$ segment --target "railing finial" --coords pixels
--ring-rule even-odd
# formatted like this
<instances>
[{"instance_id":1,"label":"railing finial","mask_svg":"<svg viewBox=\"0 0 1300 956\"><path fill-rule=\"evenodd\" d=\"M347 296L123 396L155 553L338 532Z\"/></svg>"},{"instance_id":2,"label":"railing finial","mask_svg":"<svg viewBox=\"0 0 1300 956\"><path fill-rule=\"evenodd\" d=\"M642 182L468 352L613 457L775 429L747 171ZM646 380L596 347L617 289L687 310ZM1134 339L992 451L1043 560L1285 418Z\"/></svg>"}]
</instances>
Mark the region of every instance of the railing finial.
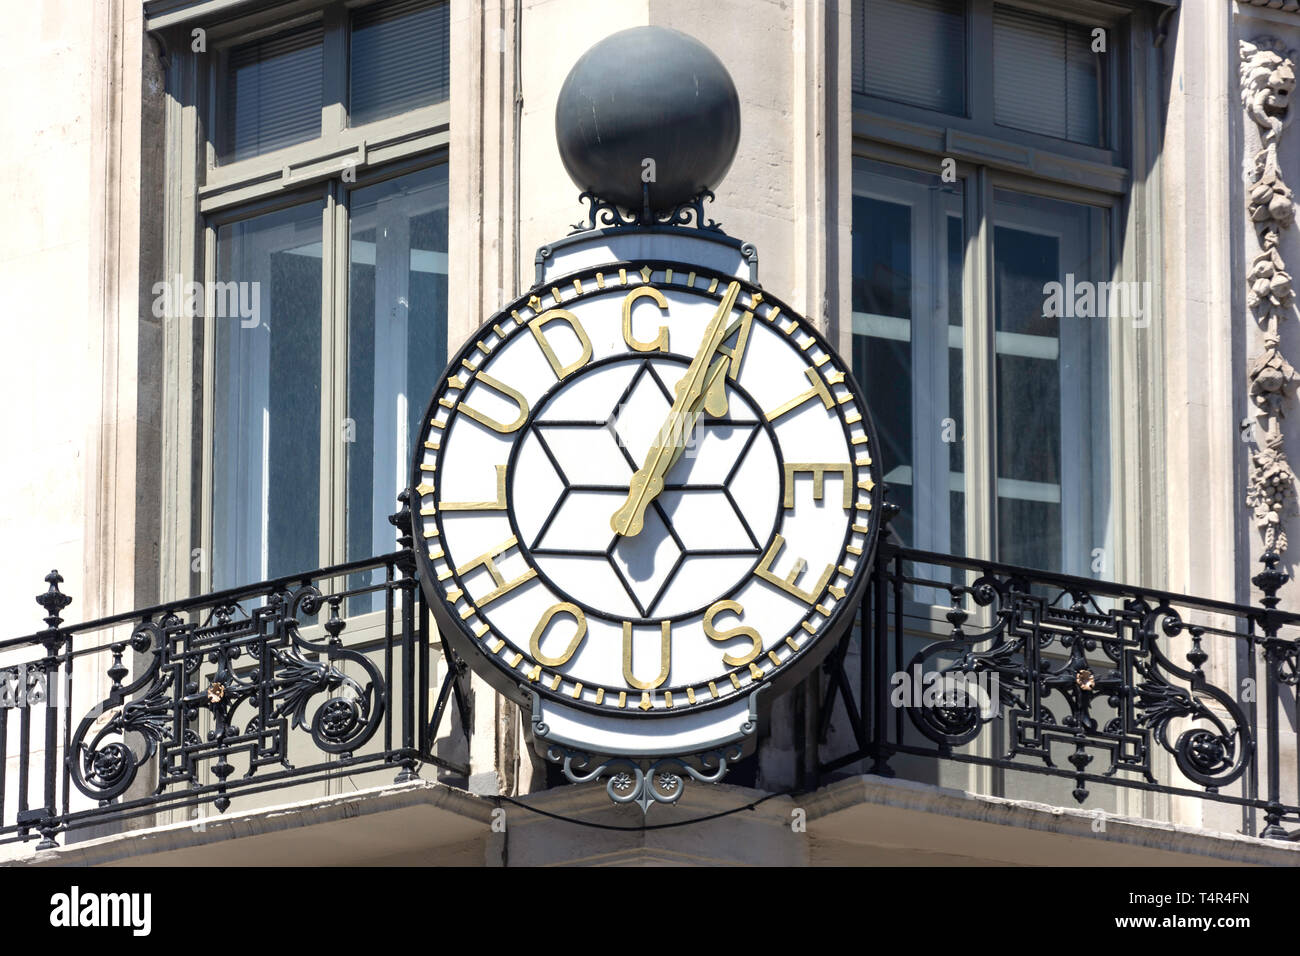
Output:
<instances>
[{"instance_id":1,"label":"railing finial","mask_svg":"<svg viewBox=\"0 0 1300 956\"><path fill-rule=\"evenodd\" d=\"M47 615L44 619L49 630L55 631L63 621L59 613L71 603L72 597L59 592L59 585L65 580L56 569L46 575L44 579L49 585L47 591L36 596L35 601L44 608Z\"/></svg>"},{"instance_id":2,"label":"railing finial","mask_svg":"<svg viewBox=\"0 0 1300 956\"><path fill-rule=\"evenodd\" d=\"M1261 600L1262 605L1271 610L1276 608L1279 602L1277 592L1289 579L1289 575L1277 567L1282 555L1275 548L1269 548L1263 552L1259 559L1260 563L1265 564L1265 569L1251 579L1253 584L1263 592L1264 596Z\"/></svg>"},{"instance_id":3,"label":"railing finial","mask_svg":"<svg viewBox=\"0 0 1300 956\"><path fill-rule=\"evenodd\" d=\"M410 489L403 489L398 495L399 507L398 511L390 515L388 519L397 530L398 545L403 550L410 550L413 545L413 526L410 505Z\"/></svg>"}]
</instances>

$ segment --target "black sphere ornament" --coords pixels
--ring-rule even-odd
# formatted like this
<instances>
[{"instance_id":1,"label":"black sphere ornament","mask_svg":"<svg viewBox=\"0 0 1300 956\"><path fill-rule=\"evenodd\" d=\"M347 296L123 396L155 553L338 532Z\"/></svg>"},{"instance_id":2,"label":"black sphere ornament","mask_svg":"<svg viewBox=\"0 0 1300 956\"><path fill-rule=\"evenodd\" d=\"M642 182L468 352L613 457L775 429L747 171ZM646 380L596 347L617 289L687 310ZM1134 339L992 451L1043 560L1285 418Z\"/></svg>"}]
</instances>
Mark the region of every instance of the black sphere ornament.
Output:
<instances>
[{"instance_id":1,"label":"black sphere ornament","mask_svg":"<svg viewBox=\"0 0 1300 956\"><path fill-rule=\"evenodd\" d=\"M568 174L581 189L637 213L667 211L722 181L736 153L740 132L740 105L735 85L721 60L701 42L678 31L662 27L644 26L620 31L596 43L577 60L560 90L556 112L556 132L560 155Z\"/></svg>"}]
</instances>

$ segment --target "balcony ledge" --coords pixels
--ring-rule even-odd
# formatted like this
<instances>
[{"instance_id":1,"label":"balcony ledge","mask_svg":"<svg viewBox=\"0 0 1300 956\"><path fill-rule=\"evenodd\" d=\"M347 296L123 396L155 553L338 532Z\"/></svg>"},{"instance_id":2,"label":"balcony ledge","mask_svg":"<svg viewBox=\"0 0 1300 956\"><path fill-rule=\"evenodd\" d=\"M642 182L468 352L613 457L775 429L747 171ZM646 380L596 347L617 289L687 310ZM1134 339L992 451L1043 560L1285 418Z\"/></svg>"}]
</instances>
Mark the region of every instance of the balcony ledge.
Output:
<instances>
[{"instance_id":1,"label":"balcony ledge","mask_svg":"<svg viewBox=\"0 0 1300 956\"><path fill-rule=\"evenodd\" d=\"M277 865L318 866L380 864L392 862L426 865L482 865L482 837L489 830L493 803L464 791L428 781L418 780L294 803L202 817L202 830L192 821L130 831L38 852L26 845L21 857L8 861L8 865L73 866L222 866Z\"/></svg>"},{"instance_id":2,"label":"balcony ledge","mask_svg":"<svg viewBox=\"0 0 1300 956\"><path fill-rule=\"evenodd\" d=\"M825 864L850 863L881 865L949 865L974 864L1118 866L1300 865L1300 845L1097 811L983 795L909 781L862 774L830 784L801 799L815 843L814 862Z\"/></svg>"},{"instance_id":3,"label":"balcony ledge","mask_svg":"<svg viewBox=\"0 0 1300 956\"><path fill-rule=\"evenodd\" d=\"M655 825L726 813L703 824L644 830L639 808L612 805L602 785L559 787L501 803L505 832L492 829L498 801L426 781L378 787L347 794L205 818L202 831L185 822L106 836L36 853L29 844L7 865L156 866L206 865L636 865L1096 865L1109 866L1300 865L1300 845L1086 810L982 795L910 781L863 775L839 780L807 794L773 796L740 786L691 784L678 805L653 807L644 822ZM807 831L794 828L802 810Z\"/></svg>"}]
</instances>

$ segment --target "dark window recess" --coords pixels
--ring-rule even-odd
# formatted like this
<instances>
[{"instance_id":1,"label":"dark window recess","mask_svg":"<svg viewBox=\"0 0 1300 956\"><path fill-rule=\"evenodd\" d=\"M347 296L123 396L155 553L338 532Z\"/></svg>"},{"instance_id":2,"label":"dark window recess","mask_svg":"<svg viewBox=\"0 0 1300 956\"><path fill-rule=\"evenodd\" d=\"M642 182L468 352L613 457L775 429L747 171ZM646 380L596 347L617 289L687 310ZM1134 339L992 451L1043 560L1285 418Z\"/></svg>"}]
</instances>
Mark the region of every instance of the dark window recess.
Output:
<instances>
[{"instance_id":1,"label":"dark window recess","mask_svg":"<svg viewBox=\"0 0 1300 956\"><path fill-rule=\"evenodd\" d=\"M996 124L1094 146L1105 146L1102 119L1104 75L1100 55L1092 52L1092 31L1086 26L998 5L994 14L994 82L995 118Z\"/></svg>"},{"instance_id":2,"label":"dark window recess","mask_svg":"<svg viewBox=\"0 0 1300 956\"><path fill-rule=\"evenodd\" d=\"M955 115L966 114L966 23L965 0L854 0L852 15L852 84L854 91Z\"/></svg>"},{"instance_id":3,"label":"dark window recess","mask_svg":"<svg viewBox=\"0 0 1300 956\"><path fill-rule=\"evenodd\" d=\"M426 0L403 0L364 8L353 15L351 33L349 117L351 126L359 125L446 100L449 96L449 3Z\"/></svg>"},{"instance_id":4,"label":"dark window recess","mask_svg":"<svg viewBox=\"0 0 1300 956\"><path fill-rule=\"evenodd\" d=\"M320 135L323 89L322 28L316 26L281 34L234 48L228 56L222 114L221 162L235 162L316 138Z\"/></svg>"}]
</instances>

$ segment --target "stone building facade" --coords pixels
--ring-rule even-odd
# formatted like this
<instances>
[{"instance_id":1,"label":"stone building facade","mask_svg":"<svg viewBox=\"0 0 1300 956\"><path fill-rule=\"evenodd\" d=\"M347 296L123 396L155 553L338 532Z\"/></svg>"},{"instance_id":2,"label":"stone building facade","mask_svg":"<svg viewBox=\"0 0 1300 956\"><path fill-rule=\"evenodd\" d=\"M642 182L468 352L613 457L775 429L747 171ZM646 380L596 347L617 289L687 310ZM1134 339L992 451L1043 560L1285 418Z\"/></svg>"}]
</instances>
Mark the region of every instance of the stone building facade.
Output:
<instances>
[{"instance_id":1,"label":"stone building facade","mask_svg":"<svg viewBox=\"0 0 1300 956\"><path fill-rule=\"evenodd\" d=\"M41 617L61 626L123 614L79 642L62 724L11 705L0 816L9 856L25 862L560 863L564 862L927 863L1296 863L1294 840L1260 838L1297 827L1295 622L1241 611L1297 608L1294 581L1256 577L1268 566L1295 576L1294 377L1300 349L1289 270L1300 259L1291 185L1300 181L1300 145L1290 124L1300 7L1291 0L558 0L44 0L7 11L0 177L11 211L0 271L10 304L10 445L0 591L14 641L0 648L0 668L42 659ZM954 570L910 556L910 582L899 642L952 637L954 606L977 628L998 621L994 610L943 590L1007 566L1042 572L1041 586L1101 615L1164 594L1187 596L1186 627L1162 633L1184 695L1220 721L1201 772L1254 756L1211 800L1177 757L1184 710L1161 745L1154 716L1129 730L1151 745L1134 788L1071 778L1068 748L1055 753L1058 776L999 766L1008 714L959 754L884 746L897 712L868 727L862 685L907 662L856 636L828 668L774 704L755 758L718 786L691 785L678 804L651 808L650 824L753 808L692 826L645 831L639 809L611 805L603 785L568 786L535 752L518 708L466 673L450 696L419 779L338 770L210 803L150 805L160 771L149 761L116 802L143 801L130 818L48 826L59 848L39 850L48 744L62 816L98 806L64 777L80 719L149 666L149 644L132 644L133 612L213 592L392 552L410 432L441 365L481 322L532 286L536 253L585 215L555 147L555 98L574 60L600 38L638 24L671 27L704 41L728 67L742 100L741 145L707 213L758 250L762 281L817 325L858 373L884 442L897 546L977 562ZM348 640L385 641L382 589L345 607ZM452 663L432 633L428 668L405 672L431 713ZM49 567L76 603L41 612L30 599ZM1119 660L1096 661L1128 674L1124 699L1155 713ZM383 585L383 566L328 579ZM192 726L205 735L218 719L198 703ZM1080 600L1078 579L1119 583ZM114 642L131 676L110 674ZM1105 747L1084 774L1104 775Z\"/></svg>"}]
</instances>

